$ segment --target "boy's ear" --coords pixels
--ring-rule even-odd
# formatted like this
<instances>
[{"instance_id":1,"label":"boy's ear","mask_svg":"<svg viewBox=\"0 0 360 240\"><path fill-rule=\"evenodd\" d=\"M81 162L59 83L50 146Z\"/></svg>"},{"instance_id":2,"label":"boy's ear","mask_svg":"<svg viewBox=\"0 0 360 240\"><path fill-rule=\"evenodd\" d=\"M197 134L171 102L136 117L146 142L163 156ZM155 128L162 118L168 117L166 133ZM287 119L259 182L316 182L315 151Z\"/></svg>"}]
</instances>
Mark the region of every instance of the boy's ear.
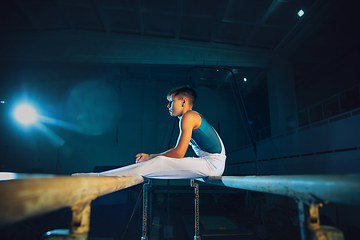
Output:
<instances>
[{"instance_id":1,"label":"boy's ear","mask_svg":"<svg viewBox=\"0 0 360 240\"><path fill-rule=\"evenodd\" d=\"M184 106L188 100L185 96L182 101L182 106Z\"/></svg>"}]
</instances>

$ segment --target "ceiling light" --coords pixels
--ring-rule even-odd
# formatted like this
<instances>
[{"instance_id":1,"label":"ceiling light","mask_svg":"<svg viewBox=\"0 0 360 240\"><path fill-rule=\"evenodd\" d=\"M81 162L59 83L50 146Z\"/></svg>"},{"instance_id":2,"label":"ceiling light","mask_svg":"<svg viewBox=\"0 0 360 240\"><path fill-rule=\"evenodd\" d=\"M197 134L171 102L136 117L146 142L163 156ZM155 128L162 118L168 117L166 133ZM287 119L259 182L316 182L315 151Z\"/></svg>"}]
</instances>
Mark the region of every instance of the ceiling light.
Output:
<instances>
[{"instance_id":1,"label":"ceiling light","mask_svg":"<svg viewBox=\"0 0 360 240\"><path fill-rule=\"evenodd\" d=\"M247 78L246 78L243 79L245 83L247 80Z\"/></svg>"},{"instance_id":2,"label":"ceiling light","mask_svg":"<svg viewBox=\"0 0 360 240\"><path fill-rule=\"evenodd\" d=\"M302 10L301 9L298 13L298 16L301 17L304 15L304 11Z\"/></svg>"}]
</instances>

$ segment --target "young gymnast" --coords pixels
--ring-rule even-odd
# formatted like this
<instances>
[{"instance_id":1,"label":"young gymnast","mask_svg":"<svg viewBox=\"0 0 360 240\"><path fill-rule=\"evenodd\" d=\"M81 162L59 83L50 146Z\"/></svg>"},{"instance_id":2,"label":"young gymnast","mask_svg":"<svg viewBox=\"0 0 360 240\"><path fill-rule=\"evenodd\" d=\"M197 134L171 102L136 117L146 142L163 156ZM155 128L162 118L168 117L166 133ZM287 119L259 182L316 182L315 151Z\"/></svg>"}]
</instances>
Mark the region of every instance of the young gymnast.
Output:
<instances>
[{"instance_id":1,"label":"young gymnast","mask_svg":"<svg viewBox=\"0 0 360 240\"><path fill-rule=\"evenodd\" d=\"M224 146L221 139L215 130L206 120L202 115L192 109L197 96L195 91L191 87L183 86L172 90L168 93L167 98L169 102L167 106L169 111L170 115L179 118L179 125L180 131L176 146L162 153L156 154L152 154L140 153L136 155L136 163L131 165L99 173L90 173L91 175L108 176L133 176L140 175L147 178L160 179L184 179L201 178L209 176L221 176L224 172L226 156ZM190 145L198 157L184 157L188 147Z\"/></svg>"}]
</instances>

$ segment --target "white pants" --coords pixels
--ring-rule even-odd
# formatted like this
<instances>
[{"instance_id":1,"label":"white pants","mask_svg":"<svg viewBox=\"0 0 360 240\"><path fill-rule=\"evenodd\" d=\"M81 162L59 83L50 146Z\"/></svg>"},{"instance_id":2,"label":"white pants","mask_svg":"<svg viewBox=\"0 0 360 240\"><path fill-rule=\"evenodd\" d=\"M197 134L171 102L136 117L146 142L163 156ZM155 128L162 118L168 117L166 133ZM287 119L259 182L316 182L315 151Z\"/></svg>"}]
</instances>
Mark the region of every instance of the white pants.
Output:
<instances>
[{"instance_id":1,"label":"white pants","mask_svg":"<svg viewBox=\"0 0 360 240\"><path fill-rule=\"evenodd\" d=\"M191 157L181 158L172 158L163 156L159 156L145 162L134 164L120 168L107 171L98 174L101 176L135 176L140 175L147 178L162 179L184 179L201 178L209 176L221 176L224 171L226 157L219 154L211 154L206 157L195 158Z\"/></svg>"},{"instance_id":2,"label":"white pants","mask_svg":"<svg viewBox=\"0 0 360 240\"><path fill-rule=\"evenodd\" d=\"M209 176L221 176L224 172L226 156L223 144L221 142L223 151L218 154L212 154L200 150L195 153L200 157L171 158L163 156L159 156L145 162L134 164L120 168L99 173L100 176L135 176L140 175L147 178L160 179L184 179L201 178Z\"/></svg>"}]
</instances>

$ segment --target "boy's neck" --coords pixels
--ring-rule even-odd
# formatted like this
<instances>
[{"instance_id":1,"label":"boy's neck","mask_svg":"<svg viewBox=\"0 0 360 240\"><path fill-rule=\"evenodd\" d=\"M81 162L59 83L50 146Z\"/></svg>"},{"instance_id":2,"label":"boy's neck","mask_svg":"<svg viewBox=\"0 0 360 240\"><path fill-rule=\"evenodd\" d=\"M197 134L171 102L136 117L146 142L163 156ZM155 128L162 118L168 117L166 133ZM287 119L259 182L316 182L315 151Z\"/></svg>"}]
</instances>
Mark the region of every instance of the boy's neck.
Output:
<instances>
[{"instance_id":1,"label":"boy's neck","mask_svg":"<svg viewBox=\"0 0 360 240\"><path fill-rule=\"evenodd\" d=\"M192 107L189 107L188 109L184 111L184 113L177 117L180 119L187 113L187 112L192 111Z\"/></svg>"}]
</instances>

